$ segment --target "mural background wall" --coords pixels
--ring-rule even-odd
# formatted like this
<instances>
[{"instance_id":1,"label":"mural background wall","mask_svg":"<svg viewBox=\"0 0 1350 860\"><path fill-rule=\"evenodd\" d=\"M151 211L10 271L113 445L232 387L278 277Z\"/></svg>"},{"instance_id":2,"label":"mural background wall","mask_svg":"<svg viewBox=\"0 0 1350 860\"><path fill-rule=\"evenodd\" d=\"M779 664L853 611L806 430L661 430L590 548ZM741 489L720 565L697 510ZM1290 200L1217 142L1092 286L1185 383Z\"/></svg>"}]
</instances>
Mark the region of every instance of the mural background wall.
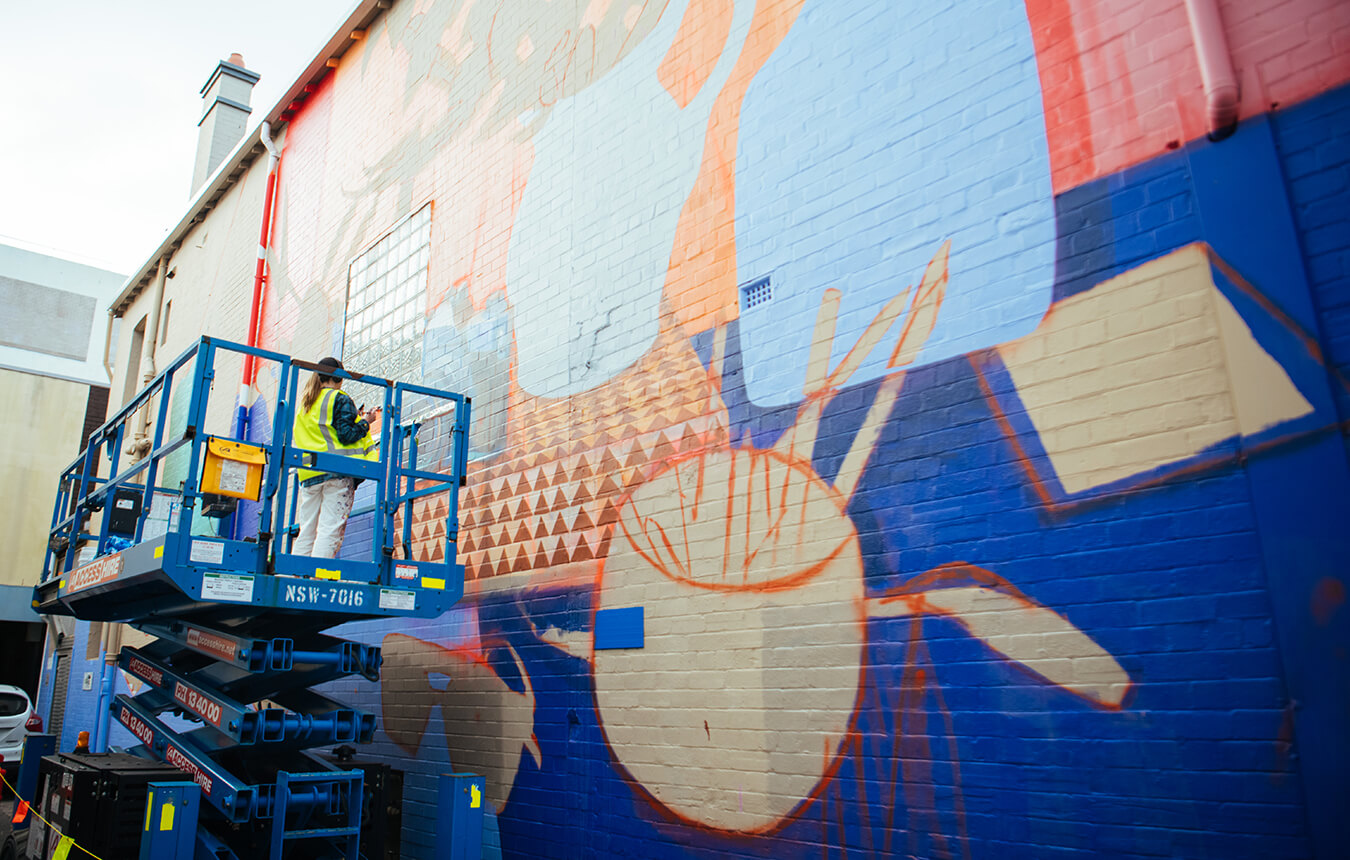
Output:
<instances>
[{"instance_id":1,"label":"mural background wall","mask_svg":"<svg viewBox=\"0 0 1350 860\"><path fill-rule=\"evenodd\" d=\"M435 774L451 765L488 776L492 853L507 857L1302 857L1336 844L1346 758L1345 587L1350 300L1346 282L1350 12L1331 0L1220 4L1243 84L1243 122L1228 140L1205 139L1203 95L1179 1L985 0L939 5L831 0L402 2L380 18L287 123L264 324L265 346L302 355L342 354L350 336L349 284L372 290L363 254L429 204L425 254L410 245L388 282L426 286L376 315L421 333L421 378L474 396L473 461L457 551L470 576L469 598L445 618L413 625L354 624L346 635L385 646L384 680L335 688L384 716L374 751L408 771L404 856L431 856ZM419 511L411 553L432 559L446 552L434 510ZM196 273L206 315L244 289ZM620 627L642 608L641 648L607 648Z\"/></svg>"}]
</instances>

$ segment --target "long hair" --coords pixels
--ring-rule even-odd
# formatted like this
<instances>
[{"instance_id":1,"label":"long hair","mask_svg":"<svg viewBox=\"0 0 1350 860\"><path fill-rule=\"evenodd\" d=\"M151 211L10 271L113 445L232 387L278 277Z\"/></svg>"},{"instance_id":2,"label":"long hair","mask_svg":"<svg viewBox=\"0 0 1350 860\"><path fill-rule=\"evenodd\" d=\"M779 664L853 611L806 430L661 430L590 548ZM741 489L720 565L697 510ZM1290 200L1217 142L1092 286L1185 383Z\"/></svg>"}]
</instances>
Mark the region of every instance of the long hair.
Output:
<instances>
[{"instance_id":1,"label":"long hair","mask_svg":"<svg viewBox=\"0 0 1350 860\"><path fill-rule=\"evenodd\" d=\"M324 379L319 373L313 373L308 380L302 396L302 412L308 411L313 405L318 398L323 387Z\"/></svg>"}]
</instances>

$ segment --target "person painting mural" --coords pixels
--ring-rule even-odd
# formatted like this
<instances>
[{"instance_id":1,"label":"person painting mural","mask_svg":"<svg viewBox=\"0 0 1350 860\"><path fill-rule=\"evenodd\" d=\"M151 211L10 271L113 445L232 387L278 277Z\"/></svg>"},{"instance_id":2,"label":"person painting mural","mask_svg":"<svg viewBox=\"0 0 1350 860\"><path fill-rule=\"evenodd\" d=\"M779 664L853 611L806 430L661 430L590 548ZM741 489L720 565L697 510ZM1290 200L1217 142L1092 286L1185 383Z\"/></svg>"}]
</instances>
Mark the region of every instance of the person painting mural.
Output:
<instances>
[{"instance_id":1,"label":"person painting mural","mask_svg":"<svg viewBox=\"0 0 1350 860\"><path fill-rule=\"evenodd\" d=\"M342 379L321 370L314 373L307 382L295 420L293 434L295 446L305 450L371 459L378 459L378 440L371 437L371 426L378 420L378 409L360 413L350 396L341 391ZM299 530L291 554L327 558L334 558L343 540L347 519L353 506L357 478L300 468L296 472L300 482L296 518ZM342 362L327 356L316 364L319 369L343 370Z\"/></svg>"}]
</instances>

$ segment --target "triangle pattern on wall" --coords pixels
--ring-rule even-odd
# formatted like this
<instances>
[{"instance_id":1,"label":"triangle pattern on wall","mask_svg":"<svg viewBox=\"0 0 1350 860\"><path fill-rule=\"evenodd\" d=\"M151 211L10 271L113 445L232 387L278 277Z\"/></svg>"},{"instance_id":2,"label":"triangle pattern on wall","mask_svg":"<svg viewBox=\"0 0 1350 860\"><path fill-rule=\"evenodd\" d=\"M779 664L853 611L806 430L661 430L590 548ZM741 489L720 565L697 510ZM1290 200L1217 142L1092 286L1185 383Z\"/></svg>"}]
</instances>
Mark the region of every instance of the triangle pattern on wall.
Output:
<instances>
[{"instance_id":1,"label":"triangle pattern on wall","mask_svg":"<svg viewBox=\"0 0 1350 860\"><path fill-rule=\"evenodd\" d=\"M675 458L727 444L729 422L715 383L686 340L677 333L663 333L646 356L624 374L595 389L561 400L534 398L520 391L513 392L508 434L521 440L493 459L470 463L468 482L461 494L459 560L465 565L467 578L478 579L604 558L624 494ZM413 558L436 561L444 557L446 502L443 493L414 501Z\"/></svg>"}]
</instances>

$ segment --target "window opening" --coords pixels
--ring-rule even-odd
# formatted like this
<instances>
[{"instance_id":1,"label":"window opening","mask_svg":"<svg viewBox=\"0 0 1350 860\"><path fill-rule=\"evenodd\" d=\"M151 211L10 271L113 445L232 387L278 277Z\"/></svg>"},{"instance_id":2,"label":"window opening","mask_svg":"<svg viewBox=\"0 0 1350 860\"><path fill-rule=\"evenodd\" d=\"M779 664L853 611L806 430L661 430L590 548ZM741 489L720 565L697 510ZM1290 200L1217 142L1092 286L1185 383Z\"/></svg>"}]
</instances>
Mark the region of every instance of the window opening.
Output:
<instances>
[{"instance_id":1,"label":"window opening","mask_svg":"<svg viewBox=\"0 0 1350 860\"><path fill-rule=\"evenodd\" d=\"M431 204L428 203L398 224L386 235L352 261L348 273L348 292L343 341L343 361L351 370L389 378L420 382L425 321L429 250Z\"/></svg>"},{"instance_id":2,"label":"window opening","mask_svg":"<svg viewBox=\"0 0 1350 860\"><path fill-rule=\"evenodd\" d=\"M140 388L140 364L146 331L146 318L142 317L133 330L126 366L127 370L124 380L123 404L133 399Z\"/></svg>"}]
</instances>

